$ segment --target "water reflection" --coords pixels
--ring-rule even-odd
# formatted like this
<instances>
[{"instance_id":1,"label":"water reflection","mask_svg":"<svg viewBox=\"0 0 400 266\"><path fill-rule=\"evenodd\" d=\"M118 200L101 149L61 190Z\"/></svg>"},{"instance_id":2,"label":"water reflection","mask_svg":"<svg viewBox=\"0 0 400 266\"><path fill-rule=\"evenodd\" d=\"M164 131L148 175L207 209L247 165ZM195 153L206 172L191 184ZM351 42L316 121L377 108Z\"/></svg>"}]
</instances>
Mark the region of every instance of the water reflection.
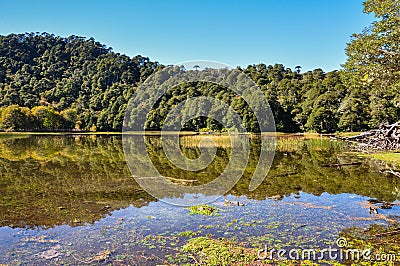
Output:
<instances>
[{"instance_id":1,"label":"water reflection","mask_svg":"<svg viewBox=\"0 0 400 266\"><path fill-rule=\"evenodd\" d=\"M34 136L25 138L1 138L0 143L1 154L0 163L1 174L0 199L0 217L2 226L21 227L45 226L49 227L60 224L79 225L87 222L91 223L102 218L109 211L133 205L139 207L155 200L142 190L131 176L126 166L122 150L120 138L115 136L107 137L85 136Z\"/></svg>"},{"instance_id":2,"label":"water reflection","mask_svg":"<svg viewBox=\"0 0 400 266\"><path fill-rule=\"evenodd\" d=\"M36 136L21 137L0 137L0 226L21 227L52 226L64 224L75 226L93 222L102 218L112 211L130 206L140 207L157 200L141 189L132 176L126 164L120 136ZM250 157L242 178L228 193L235 196L245 196L250 199L263 200L269 197L279 198L285 195L297 194L301 191L318 196L325 192L332 194L349 193L387 201L394 201L398 196L395 192L400 186L400 182L397 178L382 174L373 162L361 159L354 155L347 153L342 143L321 139L283 138L278 140L277 151L270 172L261 185L255 191L249 191L250 179L258 163L260 136L252 136L250 140ZM161 175L171 178L171 182L193 181L185 183L186 187L209 183L220 175L228 164L231 150L226 137L214 138L217 145L216 156L212 163L202 170L192 172L178 169L171 163L163 152L160 137L146 137L145 144L151 160ZM189 158L199 158L201 153L197 145L201 136L187 136L181 138L182 153ZM363 164L338 167L326 167L327 165L348 163L361 162Z\"/></svg>"}]
</instances>

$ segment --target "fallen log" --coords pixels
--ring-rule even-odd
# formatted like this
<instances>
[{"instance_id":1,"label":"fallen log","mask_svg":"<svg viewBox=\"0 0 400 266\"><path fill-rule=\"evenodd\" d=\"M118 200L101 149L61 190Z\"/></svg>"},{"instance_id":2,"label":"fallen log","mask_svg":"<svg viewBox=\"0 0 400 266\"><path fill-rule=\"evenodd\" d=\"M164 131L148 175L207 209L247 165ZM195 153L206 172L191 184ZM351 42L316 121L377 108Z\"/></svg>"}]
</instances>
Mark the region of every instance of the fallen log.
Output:
<instances>
[{"instance_id":1,"label":"fallen log","mask_svg":"<svg viewBox=\"0 0 400 266\"><path fill-rule=\"evenodd\" d=\"M377 129L373 129L355 136L342 138L340 139L355 143L358 143L357 148L363 150L400 150L400 122L392 124L383 124Z\"/></svg>"},{"instance_id":2,"label":"fallen log","mask_svg":"<svg viewBox=\"0 0 400 266\"><path fill-rule=\"evenodd\" d=\"M324 167L336 167L349 166L356 165L360 165L363 163L359 162L352 162L354 163L349 163L333 164L328 164L321 166Z\"/></svg>"},{"instance_id":3,"label":"fallen log","mask_svg":"<svg viewBox=\"0 0 400 266\"><path fill-rule=\"evenodd\" d=\"M365 132L355 136L344 138L341 139L350 140L354 140L368 138L366 137L373 136L376 132L376 130L370 130L372 131Z\"/></svg>"},{"instance_id":4,"label":"fallen log","mask_svg":"<svg viewBox=\"0 0 400 266\"><path fill-rule=\"evenodd\" d=\"M395 176L400 177L400 173L392 170L391 169L389 170L385 170L384 173L386 173L391 174Z\"/></svg>"}]
</instances>

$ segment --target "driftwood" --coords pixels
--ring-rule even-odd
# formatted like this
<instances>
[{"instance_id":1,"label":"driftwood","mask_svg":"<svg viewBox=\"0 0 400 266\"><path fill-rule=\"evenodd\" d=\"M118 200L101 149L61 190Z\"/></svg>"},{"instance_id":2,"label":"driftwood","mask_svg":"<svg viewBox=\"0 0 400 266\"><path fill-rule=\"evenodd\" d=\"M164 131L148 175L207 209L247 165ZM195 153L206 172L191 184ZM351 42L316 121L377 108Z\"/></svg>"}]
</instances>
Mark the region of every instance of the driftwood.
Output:
<instances>
[{"instance_id":1,"label":"driftwood","mask_svg":"<svg viewBox=\"0 0 400 266\"><path fill-rule=\"evenodd\" d=\"M390 170L385 170L384 173L386 173L391 174L395 176L400 177L400 173L392 170L393 169L388 169Z\"/></svg>"},{"instance_id":2,"label":"driftwood","mask_svg":"<svg viewBox=\"0 0 400 266\"><path fill-rule=\"evenodd\" d=\"M355 136L344 138L340 138L348 141L353 142L358 144L356 148L363 150L400 150L400 122L392 124L382 124L379 129L374 129Z\"/></svg>"}]
</instances>

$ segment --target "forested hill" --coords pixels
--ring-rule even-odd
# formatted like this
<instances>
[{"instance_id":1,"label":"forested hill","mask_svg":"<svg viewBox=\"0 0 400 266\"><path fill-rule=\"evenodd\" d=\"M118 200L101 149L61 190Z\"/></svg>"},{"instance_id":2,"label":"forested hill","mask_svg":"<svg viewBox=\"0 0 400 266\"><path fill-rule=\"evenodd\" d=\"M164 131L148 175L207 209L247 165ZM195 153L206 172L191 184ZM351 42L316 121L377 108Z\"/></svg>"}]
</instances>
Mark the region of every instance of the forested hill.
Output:
<instances>
[{"instance_id":1,"label":"forested hill","mask_svg":"<svg viewBox=\"0 0 400 266\"><path fill-rule=\"evenodd\" d=\"M154 72L163 68L159 63L150 61L147 57L137 56L132 58L115 52L91 38L72 36L64 38L45 33L29 33L0 36L0 129L10 131L35 130L69 130L74 129L100 131L120 131L127 103L139 84ZM320 69L303 73L298 66L294 71L279 64L271 66L257 64L241 69L256 82L265 94L274 113L278 131L309 131L326 132L363 130L389 119L385 117L373 120L369 115L374 112L370 94L360 89L348 89L342 82L342 75L340 71L325 73ZM248 109L229 91L217 86L208 86L199 83L182 85L163 97L157 109L148 115L147 129L159 130L162 126L161 110L175 105L190 95L206 95L225 100L243 116L247 116ZM219 124L204 118L187 124L187 129L198 130L205 128L213 130L222 130ZM252 131L257 131L251 122L245 126Z\"/></svg>"},{"instance_id":2,"label":"forested hill","mask_svg":"<svg viewBox=\"0 0 400 266\"><path fill-rule=\"evenodd\" d=\"M11 34L7 36L0 36L0 107L9 107L2 110L3 116L2 126L4 130L21 130L26 129L41 130L46 129L51 130L61 128L68 129L76 127L85 130L120 130L122 123L127 102L136 87L161 66L156 62L151 62L148 58L140 56L130 57L113 52L111 48L97 42L92 38L88 39L83 37L75 36L64 38L45 33L40 34L28 33L26 34ZM18 115L15 105L29 108L30 110L23 108L21 113L30 114L35 121L3 121L6 117L12 119L10 112ZM31 126L28 122L34 122Z\"/></svg>"}]
</instances>

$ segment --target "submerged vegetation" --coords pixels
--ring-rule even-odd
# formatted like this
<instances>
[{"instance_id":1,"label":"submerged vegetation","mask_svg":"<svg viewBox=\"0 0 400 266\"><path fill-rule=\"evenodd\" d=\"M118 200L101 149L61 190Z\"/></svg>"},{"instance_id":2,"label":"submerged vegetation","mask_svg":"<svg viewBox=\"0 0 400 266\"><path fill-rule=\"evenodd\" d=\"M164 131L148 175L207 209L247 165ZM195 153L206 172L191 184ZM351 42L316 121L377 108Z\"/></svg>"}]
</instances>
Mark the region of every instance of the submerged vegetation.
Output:
<instances>
[{"instance_id":1,"label":"submerged vegetation","mask_svg":"<svg viewBox=\"0 0 400 266\"><path fill-rule=\"evenodd\" d=\"M372 261L361 261L357 263L360 265L398 265L400 252L400 221L398 216L393 216L388 219L387 224L374 224L367 227L369 228L364 228L352 227L345 230L340 234L347 239L347 243L346 250L355 250L353 249L364 250L368 249L371 250L370 256Z\"/></svg>"},{"instance_id":2,"label":"submerged vegetation","mask_svg":"<svg viewBox=\"0 0 400 266\"><path fill-rule=\"evenodd\" d=\"M195 215L194 214L210 216L215 215L213 216L218 215L218 209L214 206L204 204L198 205L197 205L189 207L190 213L188 214L193 215Z\"/></svg>"},{"instance_id":3,"label":"submerged vegetation","mask_svg":"<svg viewBox=\"0 0 400 266\"><path fill-rule=\"evenodd\" d=\"M191 238L182 248L182 250L191 254L193 258L195 258L198 263L204 265L211 265L215 266L220 265L247 265L257 260L257 253L256 249L247 248L243 246L239 243L232 241L228 239L214 239L206 237Z\"/></svg>"}]
</instances>

